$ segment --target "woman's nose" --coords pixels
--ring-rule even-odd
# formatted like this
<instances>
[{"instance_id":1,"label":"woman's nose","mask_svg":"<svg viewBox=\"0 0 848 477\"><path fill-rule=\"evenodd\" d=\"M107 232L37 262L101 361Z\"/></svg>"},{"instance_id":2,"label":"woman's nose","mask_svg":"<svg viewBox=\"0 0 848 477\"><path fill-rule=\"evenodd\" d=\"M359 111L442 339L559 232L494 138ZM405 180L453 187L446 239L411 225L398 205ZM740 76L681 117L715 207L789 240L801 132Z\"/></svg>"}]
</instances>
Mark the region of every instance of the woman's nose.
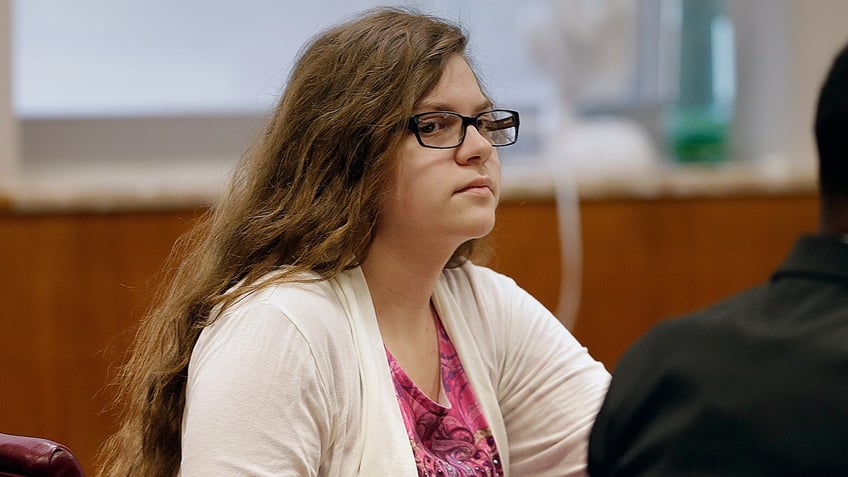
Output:
<instances>
[{"instance_id":1,"label":"woman's nose","mask_svg":"<svg viewBox=\"0 0 848 477\"><path fill-rule=\"evenodd\" d=\"M486 162L490 157L494 149L492 143L485 137L479 131L474 125L469 125L466 129L465 137L463 142L457 150L456 160L461 163L466 163L472 161Z\"/></svg>"}]
</instances>

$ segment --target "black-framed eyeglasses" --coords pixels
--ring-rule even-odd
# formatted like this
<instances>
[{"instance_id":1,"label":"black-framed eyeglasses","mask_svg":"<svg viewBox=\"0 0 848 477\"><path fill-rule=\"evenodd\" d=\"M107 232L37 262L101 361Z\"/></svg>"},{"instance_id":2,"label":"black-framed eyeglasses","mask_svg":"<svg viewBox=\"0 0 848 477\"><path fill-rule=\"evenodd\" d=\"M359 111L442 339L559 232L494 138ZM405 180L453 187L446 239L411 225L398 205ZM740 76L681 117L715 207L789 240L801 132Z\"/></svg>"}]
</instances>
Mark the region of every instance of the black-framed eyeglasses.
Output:
<instances>
[{"instance_id":1,"label":"black-framed eyeglasses","mask_svg":"<svg viewBox=\"0 0 848 477\"><path fill-rule=\"evenodd\" d=\"M474 116L464 116L454 112L446 111L438 111L416 114L410 118L408 127L416 136L418 143L424 147L438 149L447 149L459 147L464 141L468 125L473 125L481 135L489 141L495 147L507 146L515 143L518 137L519 121L519 112L511 110L497 109L480 113Z\"/></svg>"}]
</instances>

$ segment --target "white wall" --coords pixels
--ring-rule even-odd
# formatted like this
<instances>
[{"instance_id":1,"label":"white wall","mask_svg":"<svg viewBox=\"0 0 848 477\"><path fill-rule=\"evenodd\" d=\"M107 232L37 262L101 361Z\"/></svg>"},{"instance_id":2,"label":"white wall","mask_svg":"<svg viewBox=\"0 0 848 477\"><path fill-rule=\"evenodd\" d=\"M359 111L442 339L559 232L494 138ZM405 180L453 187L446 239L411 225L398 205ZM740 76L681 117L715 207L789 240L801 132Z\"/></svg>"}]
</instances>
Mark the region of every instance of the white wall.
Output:
<instances>
[{"instance_id":1,"label":"white wall","mask_svg":"<svg viewBox=\"0 0 848 477\"><path fill-rule=\"evenodd\" d=\"M471 32L471 50L484 76L491 79L496 99L509 102L520 96L538 95L542 77L528 56L521 37L521 11L549 0L464 0L460 1L372 0L319 0L303 2L273 0L15 0L15 108L22 118L113 116L159 116L171 114L239 114L265 112L275 101L300 47L315 33L359 11L384 3L419 6L423 10L462 22Z\"/></svg>"},{"instance_id":2,"label":"white wall","mask_svg":"<svg viewBox=\"0 0 848 477\"><path fill-rule=\"evenodd\" d=\"M0 0L0 178L7 178L27 164L73 165L75 161L102 164L162 159L162 164L210 160L222 166L236 157L266 108L274 101L298 48L312 33L354 12L383 2L368 0L323 0L312 2L311 10L291 9L291 3L274 0L234 2L227 0L74 0ZM733 137L736 157L743 160L778 159L808 163L816 160L811 131L815 99L821 79L834 53L848 38L848 0L729 0L738 40L738 95ZM550 97L552 88L521 43L526 11L546 5L548 0L409 0L395 3L414 4L462 22L472 30L472 48L488 86L503 104L520 108ZM220 139L233 136L228 144L206 141L207 148L189 143L205 136ZM14 51L42 58L32 64L10 57ZM23 44L9 45L14 22L21 21L15 37ZM89 86L88 90L74 100L71 88ZM108 118L142 116L138 121L112 121ZM105 12L117 15L115 23L102 22ZM163 117L176 112L172 129ZM206 118L207 123L185 121L186 117ZM530 139L533 127L528 123L523 139ZM73 123L50 121L63 115ZM245 123L232 123L240 116L247 116ZM17 88L15 95L9 93L12 82ZM123 146L138 143L137 151ZM108 138L96 135L118 131ZM106 57L92 57L95 50Z\"/></svg>"},{"instance_id":3,"label":"white wall","mask_svg":"<svg viewBox=\"0 0 848 477\"><path fill-rule=\"evenodd\" d=\"M11 70L11 0L0 0L0 187L4 187L14 178L18 157L18 140L17 121L12 107Z\"/></svg>"},{"instance_id":4,"label":"white wall","mask_svg":"<svg viewBox=\"0 0 848 477\"><path fill-rule=\"evenodd\" d=\"M222 171L239 156L278 97L299 48L315 33L363 9L386 3L412 6L462 23L471 33L470 51L489 91L500 105L529 112L533 107L550 103L551 85L536 67L523 42L522 15L525 9L547 4L549 0L346 0L317 0L291 8L294 2L273 0L77 0L1 0L14 3L14 108L20 120L21 174L81 174L85 171L142 164L196 168L209 164ZM533 143L530 120L520 143L504 155L518 154Z\"/></svg>"},{"instance_id":5,"label":"white wall","mask_svg":"<svg viewBox=\"0 0 848 477\"><path fill-rule=\"evenodd\" d=\"M734 148L740 157L756 160L784 160L790 163L813 164L816 160L813 132L814 111L820 85L835 54L848 40L848 0L734 0L730 4L736 27L738 49L737 56L739 77L734 134Z\"/></svg>"},{"instance_id":6,"label":"white wall","mask_svg":"<svg viewBox=\"0 0 848 477\"><path fill-rule=\"evenodd\" d=\"M793 48L792 29L792 3L797 0L738 0L731 3L731 13L735 27L737 72L737 90L735 115L733 129L733 150L738 157L758 159L773 157L787 158L792 141L787 113L791 108L792 100L789 93L792 83L791 74L794 68L789 53Z\"/></svg>"},{"instance_id":7,"label":"white wall","mask_svg":"<svg viewBox=\"0 0 848 477\"><path fill-rule=\"evenodd\" d=\"M788 75L793 81L787 92L792 101L788 116L791 136L790 158L801 161L816 159L813 132L814 112L819 89L834 56L848 41L848 0L794 0L791 14L792 22L792 47L789 52L791 65Z\"/></svg>"}]
</instances>

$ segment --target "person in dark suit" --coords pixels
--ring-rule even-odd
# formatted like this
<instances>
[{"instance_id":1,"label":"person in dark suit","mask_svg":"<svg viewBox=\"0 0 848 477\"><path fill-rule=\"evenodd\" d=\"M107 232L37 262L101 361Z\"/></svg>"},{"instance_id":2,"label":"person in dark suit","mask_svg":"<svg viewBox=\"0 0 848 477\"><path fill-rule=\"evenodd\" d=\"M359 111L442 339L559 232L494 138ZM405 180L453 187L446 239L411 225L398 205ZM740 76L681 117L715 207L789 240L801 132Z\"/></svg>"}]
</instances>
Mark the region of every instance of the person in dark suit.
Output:
<instances>
[{"instance_id":1,"label":"person in dark suit","mask_svg":"<svg viewBox=\"0 0 848 477\"><path fill-rule=\"evenodd\" d=\"M591 433L587 468L591 476L833 476L848 475L848 44L834 60L820 92L815 124L818 151L821 216L819 234L799 237L795 247L768 282L691 315L658 324L632 346L617 364L609 390Z\"/></svg>"}]
</instances>

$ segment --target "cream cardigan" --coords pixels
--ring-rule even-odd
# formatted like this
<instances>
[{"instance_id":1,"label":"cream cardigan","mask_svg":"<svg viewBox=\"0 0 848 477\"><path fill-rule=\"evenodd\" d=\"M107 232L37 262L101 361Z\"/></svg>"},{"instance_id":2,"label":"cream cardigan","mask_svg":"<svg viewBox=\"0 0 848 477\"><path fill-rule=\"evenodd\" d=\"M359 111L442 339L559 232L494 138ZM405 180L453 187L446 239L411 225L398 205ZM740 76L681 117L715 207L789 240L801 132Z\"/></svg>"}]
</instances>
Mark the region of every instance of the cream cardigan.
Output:
<instances>
[{"instance_id":1,"label":"cream cardigan","mask_svg":"<svg viewBox=\"0 0 848 477\"><path fill-rule=\"evenodd\" d=\"M305 284L271 285L243 299L203 330L191 356L183 421L181 476L237 475L266 476L414 476L418 474L399 408L366 280L357 267L333 279ZM585 475L587 437L608 385L609 375L544 307L510 279L488 269L468 263L443 273L432 298L494 435L507 476L552 476Z\"/></svg>"}]
</instances>

